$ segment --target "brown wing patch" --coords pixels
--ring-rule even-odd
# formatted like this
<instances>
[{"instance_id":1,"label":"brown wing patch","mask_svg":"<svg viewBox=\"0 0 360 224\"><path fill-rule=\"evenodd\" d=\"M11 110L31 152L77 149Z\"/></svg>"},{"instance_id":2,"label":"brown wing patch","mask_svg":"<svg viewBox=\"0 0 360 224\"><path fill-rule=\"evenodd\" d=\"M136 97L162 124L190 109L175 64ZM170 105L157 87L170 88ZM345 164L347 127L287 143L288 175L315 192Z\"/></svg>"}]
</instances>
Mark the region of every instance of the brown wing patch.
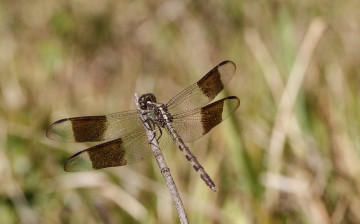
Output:
<instances>
[{"instance_id":1,"label":"brown wing patch","mask_svg":"<svg viewBox=\"0 0 360 224\"><path fill-rule=\"evenodd\" d=\"M105 167L109 167L122 166L127 164L127 162L125 158L125 151L121 144L123 144L122 139L118 139L113 141L109 142L103 144L101 148L96 148L95 146L92 150L91 148L87 151L92 162L92 165L94 169L100 169Z\"/></svg>"},{"instance_id":2,"label":"brown wing patch","mask_svg":"<svg viewBox=\"0 0 360 224\"><path fill-rule=\"evenodd\" d=\"M203 135L204 135L210 131L211 129L223 121L222 117L224 102L222 99L215 104L211 104L201 108L201 112L202 118L201 116L201 121L203 128Z\"/></svg>"},{"instance_id":3,"label":"brown wing patch","mask_svg":"<svg viewBox=\"0 0 360 224\"><path fill-rule=\"evenodd\" d=\"M107 120L106 116L88 116L86 117L80 117L75 119L69 118L72 124L72 128L74 135L74 137L75 141L80 142L96 141L100 141L104 139L103 136L107 127L106 124ZM93 129L88 129L89 126L93 127ZM94 118L96 117L96 121Z\"/></svg>"},{"instance_id":4,"label":"brown wing patch","mask_svg":"<svg viewBox=\"0 0 360 224\"><path fill-rule=\"evenodd\" d=\"M224 87L223 83L222 83L219 71L218 66L214 68L209 72L201 79L197 82L197 84L203 93L205 95L211 100L216 97L216 96Z\"/></svg>"},{"instance_id":5,"label":"brown wing patch","mask_svg":"<svg viewBox=\"0 0 360 224\"><path fill-rule=\"evenodd\" d=\"M64 167L65 171L73 172L76 171L82 171L94 169L99 169L103 168L108 167L122 166L128 164L125 158L126 154L123 146L123 142L121 138L115 140L104 143L87 149L79 152L70 157L66 162Z\"/></svg>"}]
</instances>

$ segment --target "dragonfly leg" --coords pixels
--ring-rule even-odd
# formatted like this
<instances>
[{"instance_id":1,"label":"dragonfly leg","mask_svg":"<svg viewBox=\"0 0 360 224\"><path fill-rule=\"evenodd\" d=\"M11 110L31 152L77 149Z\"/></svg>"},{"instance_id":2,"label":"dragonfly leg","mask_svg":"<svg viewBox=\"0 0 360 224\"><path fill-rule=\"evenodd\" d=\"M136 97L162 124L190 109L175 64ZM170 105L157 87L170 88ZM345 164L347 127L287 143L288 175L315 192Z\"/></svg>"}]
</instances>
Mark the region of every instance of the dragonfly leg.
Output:
<instances>
[{"instance_id":1,"label":"dragonfly leg","mask_svg":"<svg viewBox=\"0 0 360 224\"><path fill-rule=\"evenodd\" d=\"M160 134L160 135L157 139L158 142L161 137L162 135L162 130L160 126L158 124L157 126L159 130Z\"/></svg>"}]
</instances>

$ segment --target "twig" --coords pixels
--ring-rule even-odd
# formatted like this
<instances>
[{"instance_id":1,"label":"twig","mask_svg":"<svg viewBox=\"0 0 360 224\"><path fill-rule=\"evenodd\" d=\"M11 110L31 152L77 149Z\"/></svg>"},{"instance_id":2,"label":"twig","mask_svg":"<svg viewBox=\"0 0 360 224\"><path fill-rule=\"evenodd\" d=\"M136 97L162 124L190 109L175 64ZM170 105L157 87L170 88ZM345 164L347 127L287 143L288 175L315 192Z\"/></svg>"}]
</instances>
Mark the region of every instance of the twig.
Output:
<instances>
[{"instance_id":1,"label":"twig","mask_svg":"<svg viewBox=\"0 0 360 224\"><path fill-rule=\"evenodd\" d=\"M165 180L167 186L173 199L175 206L179 216L180 222L182 224L187 224L189 223L186 215L185 210L175 184L171 175L170 170L167 165L159 146L155 135L148 121L147 116L146 114L142 113L142 109L141 111L138 101L139 100L139 96L136 92L135 95L135 102L137 106L139 114L140 117L143 122L144 128L149 141L149 143L151 147L162 174Z\"/></svg>"}]
</instances>

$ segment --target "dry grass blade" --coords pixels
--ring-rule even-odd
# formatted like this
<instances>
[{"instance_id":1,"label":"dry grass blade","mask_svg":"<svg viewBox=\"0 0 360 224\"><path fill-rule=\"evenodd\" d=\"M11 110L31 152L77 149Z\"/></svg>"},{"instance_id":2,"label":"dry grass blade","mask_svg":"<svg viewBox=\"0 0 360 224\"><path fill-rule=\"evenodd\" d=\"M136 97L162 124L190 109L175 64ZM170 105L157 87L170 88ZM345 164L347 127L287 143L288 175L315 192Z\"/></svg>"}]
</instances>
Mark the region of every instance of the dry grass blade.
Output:
<instances>
[{"instance_id":1,"label":"dry grass blade","mask_svg":"<svg viewBox=\"0 0 360 224\"><path fill-rule=\"evenodd\" d=\"M282 161L282 156L285 140L288 132L288 128L295 103L300 88L313 52L325 29L326 25L322 19L316 18L310 25L295 61L285 88L280 101L270 141L269 149L269 157L267 162L268 172L276 174L280 172ZM266 197L266 203L269 208L273 207L278 201L278 190L271 188L267 188Z\"/></svg>"}]
</instances>

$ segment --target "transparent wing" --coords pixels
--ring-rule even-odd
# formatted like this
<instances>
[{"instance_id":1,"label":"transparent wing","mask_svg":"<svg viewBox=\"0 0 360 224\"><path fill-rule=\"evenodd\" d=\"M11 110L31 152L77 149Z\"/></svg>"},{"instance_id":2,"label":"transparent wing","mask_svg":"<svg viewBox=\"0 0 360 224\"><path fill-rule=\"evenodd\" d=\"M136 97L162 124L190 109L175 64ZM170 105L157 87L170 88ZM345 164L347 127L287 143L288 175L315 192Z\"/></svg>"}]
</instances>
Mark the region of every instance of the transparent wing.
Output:
<instances>
[{"instance_id":1,"label":"transparent wing","mask_svg":"<svg viewBox=\"0 0 360 224\"><path fill-rule=\"evenodd\" d=\"M137 132L143 128L142 123L136 110L128 111L99 116L89 116L68 118L57 121L52 124L47 130L46 134L49 139L60 141L69 142L92 142L116 139Z\"/></svg>"},{"instance_id":2,"label":"transparent wing","mask_svg":"<svg viewBox=\"0 0 360 224\"><path fill-rule=\"evenodd\" d=\"M153 155L148 139L144 131L139 131L141 132L134 133L122 138L117 139L97 145L79 152L70 157L65 163L64 167L64 171L73 172L91 170L96 169L100 169L108 167L124 166L125 165L135 163L147 159ZM170 137L163 130L163 135L160 137L159 144L161 148L165 147ZM157 131L155 136L160 136L159 130Z\"/></svg>"},{"instance_id":3,"label":"transparent wing","mask_svg":"<svg viewBox=\"0 0 360 224\"><path fill-rule=\"evenodd\" d=\"M230 80L233 76L236 69L236 65L231 61L224 61L215 67L210 71L200 80L187 88L181 92L171 99L167 105L168 109L171 114L177 114L184 111L188 111L205 105L215 98L224 88L224 87Z\"/></svg>"},{"instance_id":4,"label":"transparent wing","mask_svg":"<svg viewBox=\"0 0 360 224\"><path fill-rule=\"evenodd\" d=\"M238 108L240 104L240 100L235 96L231 96L220 100L201 108L196 109L179 114L173 115L173 126L181 137L184 142L191 142L196 140L200 138L210 131L214 127L220 123L224 120Z\"/></svg>"}]
</instances>

